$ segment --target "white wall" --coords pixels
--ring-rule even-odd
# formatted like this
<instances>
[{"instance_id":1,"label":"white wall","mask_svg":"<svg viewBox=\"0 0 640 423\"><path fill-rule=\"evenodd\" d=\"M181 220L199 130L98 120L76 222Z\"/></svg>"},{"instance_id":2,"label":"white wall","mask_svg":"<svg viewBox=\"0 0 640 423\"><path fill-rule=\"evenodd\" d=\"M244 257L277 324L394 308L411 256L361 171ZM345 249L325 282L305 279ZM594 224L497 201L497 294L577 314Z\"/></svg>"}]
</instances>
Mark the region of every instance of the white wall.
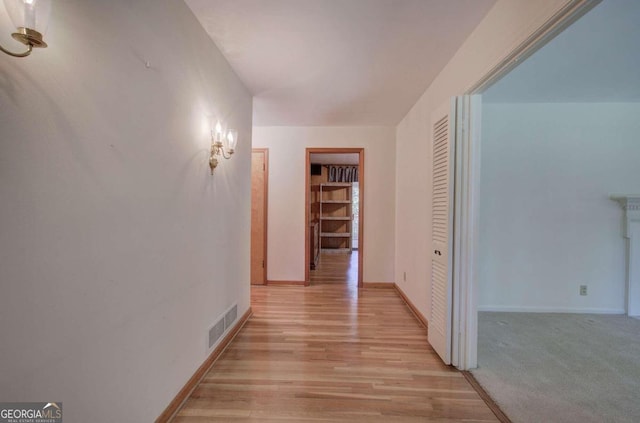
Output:
<instances>
[{"instance_id":1,"label":"white wall","mask_svg":"<svg viewBox=\"0 0 640 423\"><path fill-rule=\"evenodd\" d=\"M249 308L250 164L252 99L183 1L71 0L54 2L47 49L34 52L31 58L15 59L0 53L0 365L2 401L64 401L65 422L149 422L157 417L207 356L206 333L210 324L235 301L240 315ZM209 175L205 117L219 113L240 130L240 143L234 160L222 162L214 177ZM4 8L0 7L0 44L13 46Z\"/></svg>"},{"instance_id":2,"label":"white wall","mask_svg":"<svg viewBox=\"0 0 640 423\"><path fill-rule=\"evenodd\" d=\"M608 198L611 193L640 193L640 144L637 137L640 132L640 103L610 104L605 103L539 104L484 104L483 111L479 260L478 266L479 309L526 311L624 312L625 288L625 241L622 235L623 212L619 204ZM588 296L579 296L579 285L588 285Z\"/></svg>"},{"instance_id":3,"label":"white wall","mask_svg":"<svg viewBox=\"0 0 640 423\"><path fill-rule=\"evenodd\" d=\"M430 317L430 300L429 281L431 269L431 178L432 137L429 126L432 112L452 96L462 94L485 75L515 48L554 15L568 0L499 0L397 127L396 174L397 197L396 216L396 280L400 287L424 316ZM403 271L407 276L407 280L403 281Z\"/></svg>"},{"instance_id":4,"label":"white wall","mask_svg":"<svg viewBox=\"0 0 640 423\"><path fill-rule=\"evenodd\" d=\"M364 212L364 235L363 282L394 282L395 190L395 137L393 128L385 127L253 127L253 147L269 148L268 267L268 280L304 281L305 243L305 178L306 148L318 147L365 148L365 188L363 196Z\"/></svg>"}]
</instances>

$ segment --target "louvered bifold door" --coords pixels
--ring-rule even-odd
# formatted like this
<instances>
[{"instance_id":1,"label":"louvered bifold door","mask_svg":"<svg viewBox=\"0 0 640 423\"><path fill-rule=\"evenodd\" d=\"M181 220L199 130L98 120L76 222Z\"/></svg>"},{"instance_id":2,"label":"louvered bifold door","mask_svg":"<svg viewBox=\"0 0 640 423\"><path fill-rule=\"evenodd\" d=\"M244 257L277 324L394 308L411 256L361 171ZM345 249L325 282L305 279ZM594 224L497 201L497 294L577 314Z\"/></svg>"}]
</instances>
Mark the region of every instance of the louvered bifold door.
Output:
<instances>
[{"instance_id":1,"label":"louvered bifold door","mask_svg":"<svg viewBox=\"0 0 640 423\"><path fill-rule=\"evenodd\" d=\"M446 364L451 364L452 292L453 197L454 177L454 150L453 144L455 117L455 98L445 105L439 108L432 118L433 152L432 209L431 293L431 311L428 330L428 338L430 343Z\"/></svg>"}]
</instances>

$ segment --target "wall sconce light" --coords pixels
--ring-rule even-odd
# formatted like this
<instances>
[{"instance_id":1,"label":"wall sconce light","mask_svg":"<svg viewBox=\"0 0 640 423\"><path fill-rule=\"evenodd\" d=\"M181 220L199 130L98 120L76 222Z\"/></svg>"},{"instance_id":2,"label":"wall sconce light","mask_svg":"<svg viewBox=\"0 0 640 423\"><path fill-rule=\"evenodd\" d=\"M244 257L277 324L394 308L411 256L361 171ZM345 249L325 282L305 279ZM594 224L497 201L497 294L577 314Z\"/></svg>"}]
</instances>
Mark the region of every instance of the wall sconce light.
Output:
<instances>
[{"instance_id":1,"label":"wall sconce light","mask_svg":"<svg viewBox=\"0 0 640 423\"><path fill-rule=\"evenodd\" d=\"M43 35L47 28L51 10L51 4L52 0L4 0L4 4L9 16L16 28L16 32L11 35L14 39L27 46L27 51L20 53L15 53L4 48L0 44L0 50L9 55L16 57L25 57L31 54L33 48L46 48L47 46L43 39Z\"/></svg>"},{"instance_id":2,"label":"wall sconce light","mask_svg":"<svg viewBox=\"0 0 640 423\"><path fill-rule=\"evenodd\" d=\"M218 157L223 157L226 159L230 159L234 152L238 141L238 132L234 130L229 130L225 135L220 121L218 121L215 127L211 132L211 146L209 162L212 175L219 162Z\"/></svg>"}]
</instances>

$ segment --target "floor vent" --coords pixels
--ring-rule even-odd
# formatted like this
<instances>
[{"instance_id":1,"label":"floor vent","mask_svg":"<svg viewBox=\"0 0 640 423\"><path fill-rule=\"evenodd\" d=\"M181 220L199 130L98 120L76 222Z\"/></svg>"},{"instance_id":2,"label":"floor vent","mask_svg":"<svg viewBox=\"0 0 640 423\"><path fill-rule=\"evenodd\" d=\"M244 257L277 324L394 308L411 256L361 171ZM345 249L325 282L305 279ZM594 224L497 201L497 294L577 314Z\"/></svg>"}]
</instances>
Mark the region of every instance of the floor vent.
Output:
<instances>
[{"instance_id":1,"label":"floor vent","mask_svg":"<svg viewBox=\"0 0 640 423\"><path fill-rule=\"evenodd\" d=\"M208 347L209 349L213 347L227 330L230 328L237 318L237 305L233 305L223 316L221 316L218 320L209 330L208 337Z\"/></svg>"}]
</instances>

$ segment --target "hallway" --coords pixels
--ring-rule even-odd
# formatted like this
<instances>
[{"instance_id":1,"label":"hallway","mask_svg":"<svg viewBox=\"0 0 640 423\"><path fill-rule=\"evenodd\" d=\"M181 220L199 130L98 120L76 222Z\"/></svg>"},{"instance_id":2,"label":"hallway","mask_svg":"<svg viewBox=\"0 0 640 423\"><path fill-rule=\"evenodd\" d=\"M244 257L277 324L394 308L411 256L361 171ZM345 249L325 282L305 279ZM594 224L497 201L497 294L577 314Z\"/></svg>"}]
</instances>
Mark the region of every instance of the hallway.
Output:
<instances>
[{"instance_id":1,"label":"hallway","mask_svg":"<svg viewBox=\"0 0 640 423\"><path fill-rule=\"evenodd\" d=\"M275 422L280 421L303 422L423 422L427 420L450 421L497 421L494 415L460 373L442 364L427 342L426 331L415 319L400 297L392 289L366 289L358 291L354 285L329 284L306 287L252 287L252 306L254 314L199 385L175 418L174 422Z\"/></svg>"}]
</instances>

